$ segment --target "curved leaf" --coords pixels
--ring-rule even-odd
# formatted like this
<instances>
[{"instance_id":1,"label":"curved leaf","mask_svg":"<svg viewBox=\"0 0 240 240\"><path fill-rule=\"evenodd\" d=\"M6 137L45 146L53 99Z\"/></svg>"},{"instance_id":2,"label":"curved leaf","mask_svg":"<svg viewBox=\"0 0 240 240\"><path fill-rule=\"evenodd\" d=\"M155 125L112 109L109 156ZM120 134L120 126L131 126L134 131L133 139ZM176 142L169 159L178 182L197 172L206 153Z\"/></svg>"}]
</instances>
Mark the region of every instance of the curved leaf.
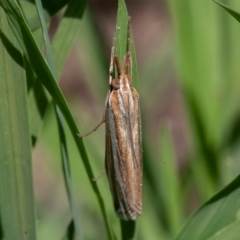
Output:
<instances>
[{"instance_id":1,"label":"curved leaf","mask_svg":"<svg viewBox=\"0 0 240 240\"><path fill-rule=\"evenodd\" d=\"M192 239L205 240L212 237L220 231L229 226L239 220L240 198L240 175L235 180L217 194L212 198L192 215L185 225L182 231L177 239L180 240L188 239Z\"/></svg>"},{"instance_id":2,"label":"curved leaf","mask_svg":"<svg viewBox=\"0 0 240 240\"><path fill-rule=\"evenodd\" d=\"M231 15L239 22L240 22L240 13L237 12L226 5L218 1L214 0L212 0L223 8Z\"/></svg>"}]
</instances>

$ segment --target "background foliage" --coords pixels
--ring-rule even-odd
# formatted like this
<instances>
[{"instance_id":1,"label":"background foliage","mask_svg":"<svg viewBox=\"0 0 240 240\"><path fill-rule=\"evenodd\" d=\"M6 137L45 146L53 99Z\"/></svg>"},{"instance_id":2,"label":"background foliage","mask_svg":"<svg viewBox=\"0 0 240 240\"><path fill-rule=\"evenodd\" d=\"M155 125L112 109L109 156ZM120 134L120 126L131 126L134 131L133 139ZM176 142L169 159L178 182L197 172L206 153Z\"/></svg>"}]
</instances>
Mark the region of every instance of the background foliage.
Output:
<instances>
[{"instance_id":1,"label":"background foliage","mask_svg":"<svg viewBox=\"0 0 240 240\"><path fill-rule=\"evenodd\" d=\"M239 0L215 2L207 0L125 1L131 20L138 63L139 89L142 114L144 178L143 212L136 225L130 222L123 225L115 215L106 174L96 183L90 180L99 174L104 165L104 127L83 140L77 138L78 128L75 121L81 124L81 132L87 132L101 120L108 83L108 68L111 44L116 25L123 31L122 35L117 33L117 53L122 56L122 48L126 29L127 14L124 1L119 1L117 14L117 1L89 1L88 6L85 1L28 1L0 0L0 114L0 214L1 218L0 239L57 239L73 239L74 232L77 239L121 239L158 239L227 239L236 239L239 235L240 180L239 143L240 124L239 77L240 47ZM137 81L137 69L135 64L134 75ZM51 44L48 40L47 29L49 29ZM60 80L61 90L55 82Z\"/></svg>"}]
</instances>

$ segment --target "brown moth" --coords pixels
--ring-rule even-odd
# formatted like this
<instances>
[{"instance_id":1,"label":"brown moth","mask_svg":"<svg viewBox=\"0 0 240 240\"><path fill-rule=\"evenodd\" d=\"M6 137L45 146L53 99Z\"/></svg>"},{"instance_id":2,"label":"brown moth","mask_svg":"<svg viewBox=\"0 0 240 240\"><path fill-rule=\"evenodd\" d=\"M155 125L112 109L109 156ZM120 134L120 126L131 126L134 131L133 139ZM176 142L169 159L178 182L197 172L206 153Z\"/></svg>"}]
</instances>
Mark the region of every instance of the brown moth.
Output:
<instances>
[{"instance_id":1,"label":"brown moth","mask_svg":"<svg viewBox=\"0 0 240 240\"><path fill-rule=\"evenodd\" d=\"M105 110L103 120L90 133L83 135L85 136L96 130L104 121L106 124L106 146L105 167L107 174L114 203L115 211L120 218L126 220L134 220L142 213L142 160L141 137L141 123L139 101L139 96L135 88L131 87L132 81L132 64L131 53L129 50L130 44L128 39L128 52L124 59L123 66L121 66L119 59L115 54L115 46L112 47L109 80L110 87L105 104ZM116 65L117 77L113 79L113 70Z\"/></svg>"}]
</instances>

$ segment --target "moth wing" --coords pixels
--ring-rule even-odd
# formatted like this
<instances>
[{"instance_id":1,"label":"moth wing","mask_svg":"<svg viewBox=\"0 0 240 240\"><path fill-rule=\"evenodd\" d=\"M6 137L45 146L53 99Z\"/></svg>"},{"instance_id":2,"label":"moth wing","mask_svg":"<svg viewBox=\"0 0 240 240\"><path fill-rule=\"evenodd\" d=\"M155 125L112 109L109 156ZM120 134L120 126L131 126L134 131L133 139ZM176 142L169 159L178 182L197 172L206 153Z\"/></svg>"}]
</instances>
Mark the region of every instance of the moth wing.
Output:
<instances>
[{"instance_id":1,"label":"moth wing","mask_svg":"<svg viewBox=\"0 0 240 240\"><path fill-rule=\"evenodd\" d=\"M112 92L109 98L108 106L106 112L106 167L114 202L115 209L120 218L127 219L136 219L137 216L141 214L142 204L142 162L141 139L141 129L140 114L138 94L134 88L130 88L132 94L128 94L128 97L132 97L132 106L128 104L130 102L125 98L120 96L117 90Z\"/></svg>"}]
</instances>

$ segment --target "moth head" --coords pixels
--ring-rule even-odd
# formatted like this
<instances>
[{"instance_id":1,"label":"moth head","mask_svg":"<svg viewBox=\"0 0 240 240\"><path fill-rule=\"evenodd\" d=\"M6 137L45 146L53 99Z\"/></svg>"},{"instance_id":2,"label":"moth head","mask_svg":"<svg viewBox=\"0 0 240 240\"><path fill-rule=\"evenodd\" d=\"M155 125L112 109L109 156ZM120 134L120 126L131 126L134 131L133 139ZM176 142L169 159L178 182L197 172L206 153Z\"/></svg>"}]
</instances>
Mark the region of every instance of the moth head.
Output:
<instances>
[{"instance_id":1,"label":"moth head","mask_svg":"<svg viewBox=\"0 0 240 240\"><path fill-rule=\"evenodd\" d=\"M116 90L120 88L120 82L119 78L114 78L113 80L112 78L111 87L115 90Z\"/></svg>"},{"instance_id":2,"label":"moth head","mask_svg":"<svg viewBox=\"0 0 240 240\"><path fill-rule=\"evenodd\" d=\"M121 73L119 76L119 78L116 78L112 79L111 85L112 89L117 90L120 88L120 81L121 83L121 84L125 85L127 82L131 87L132 83L132 77L124 73Z\"/></svg>"}]
</instances>

